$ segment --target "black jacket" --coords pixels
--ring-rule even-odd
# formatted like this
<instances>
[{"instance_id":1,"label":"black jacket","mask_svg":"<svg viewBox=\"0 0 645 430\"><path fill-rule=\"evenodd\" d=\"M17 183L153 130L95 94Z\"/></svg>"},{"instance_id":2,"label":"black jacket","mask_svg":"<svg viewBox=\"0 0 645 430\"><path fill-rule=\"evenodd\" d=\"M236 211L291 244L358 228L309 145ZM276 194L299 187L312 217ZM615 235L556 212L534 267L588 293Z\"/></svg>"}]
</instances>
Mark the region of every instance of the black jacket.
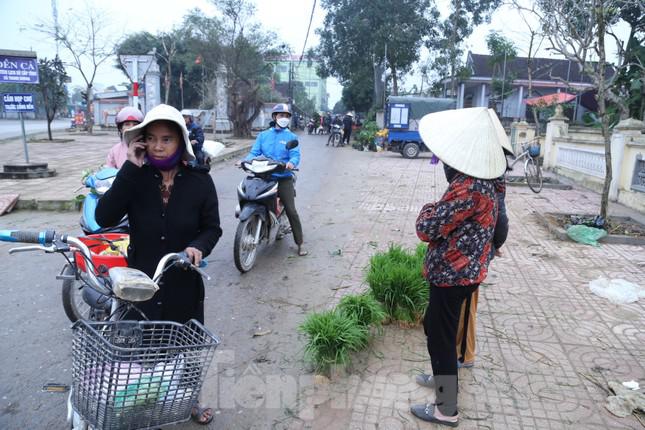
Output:
<instances>
[{"instance_id":1,"label":"black jacket","mask_svg":"<svg viewBox=\"0 0 645 430\"><path fill-rule=\"evenodd\" d=\"M353 118L348 115L346 115L343 119L343 125L344 129L349 129L351 130L353 123Z\"/></svg>"},{"instance_id":2,"label":"black jacket","mask_svg":"<svg viewBox=\"0 0 645 430\"><path fill-rule=\"evenodd\" d=\"M130 245L128 249L128 265L152 276L161 257L170 252L179 252L190 246L201 250L204 258L208 256L222 234L220 225L217 194L211 177L206 173L182 166L176 176L168 204L163 206L160 189L162 179L159 171L147 164L140 168L127 160L120 170L111 188L99 201L96 211L96 221L103 227L115 225L127 213L130 226ZM183 323L193 317L203 322L204 284L197 272L171 268L162 279L160 290L154 298L138 306L150 320L170 320Z\"/></svg>"},{"instance_id":3,"label":"black jacket","mask_svg":"<svg viewBox=\"0 0 645 430\"><path fill-rule=\"evenodd\" d=\"M198 143L192 146L197 147L195 148L201 149L203 145L205 139L204 135L203 130L197 123L193 122L187 127L189 134L189 140L192 142L194 139Z\"/></svg>"}]
</instances>

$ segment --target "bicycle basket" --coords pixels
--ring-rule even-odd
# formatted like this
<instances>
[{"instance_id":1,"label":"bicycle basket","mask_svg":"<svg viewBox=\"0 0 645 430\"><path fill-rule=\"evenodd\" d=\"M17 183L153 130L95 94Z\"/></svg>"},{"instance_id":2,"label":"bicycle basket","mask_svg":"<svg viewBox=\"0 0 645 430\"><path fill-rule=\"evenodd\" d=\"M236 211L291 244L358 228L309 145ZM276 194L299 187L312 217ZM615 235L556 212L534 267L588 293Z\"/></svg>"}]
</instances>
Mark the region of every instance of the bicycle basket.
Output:
<instances>
[{"instance_id":1,"label":"bicycle basket","mask_svg":"<svg viewBox=\"0 0 645 430\"><path fill-rule=\"evenodd\" d=\"M132 321L98 322L79 320L74 324L72 353L73 357L73 384L72 401L74 410L96 430L116 429L123 430L147 429L190 420L191 409L198 399L203 382L219 340L197 321L191 320L185 324L163 321Z\"/></svg>"},{"instance_id":2,"label":"bicycle basket","mask_svg":"<svg viewBox=\"0 0 645 430\"><path fill-rule=\"evenodd\" d=\"M529 144L528 150L531 157L539 157L540 153L540 145L538 144L531 144L530 146Z\"/></svg>"}]
</instances>

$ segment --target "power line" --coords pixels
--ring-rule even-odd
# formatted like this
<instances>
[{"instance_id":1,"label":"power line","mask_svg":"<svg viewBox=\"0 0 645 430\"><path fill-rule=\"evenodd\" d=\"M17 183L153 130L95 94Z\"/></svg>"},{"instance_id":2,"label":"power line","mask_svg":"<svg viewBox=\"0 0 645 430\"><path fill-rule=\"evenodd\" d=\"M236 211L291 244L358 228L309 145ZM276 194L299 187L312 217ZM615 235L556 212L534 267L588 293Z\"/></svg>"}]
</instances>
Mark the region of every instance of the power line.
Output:
<instances>
[{"instance_id":1,"label":"power line","mask_svg":"<svg viewBox=\"0 0 645 430\"><path fill-rule=\"evenodd\" d=\"M306 36L305 39L302 52L299 61L298 65L299 67L301 63L303 58L307 43L308 37L310 30L313 18L316 5L316 0L314 0L309 23Z\"/></svg>"}]
</instances>

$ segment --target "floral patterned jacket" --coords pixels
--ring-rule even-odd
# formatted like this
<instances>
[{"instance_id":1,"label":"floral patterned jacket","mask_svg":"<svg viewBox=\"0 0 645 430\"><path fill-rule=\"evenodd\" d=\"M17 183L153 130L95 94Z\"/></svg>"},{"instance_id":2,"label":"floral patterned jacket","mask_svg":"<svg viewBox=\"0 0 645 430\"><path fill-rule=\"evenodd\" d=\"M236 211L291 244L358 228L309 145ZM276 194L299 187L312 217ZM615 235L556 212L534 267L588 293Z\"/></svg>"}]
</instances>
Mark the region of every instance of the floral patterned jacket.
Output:
<instances>
[{"instance_id":1,"label":"floral patterned jacket","mask_svg":"<svg viewBox=\"0 0 645 430\"><path fill-rule=\"evenodd\" d=\"M498 201L497 194L504 191L504 181L478 179L459 173L450 182L447 190L438 202L425 204L416 221L417 236L424 242L428 242L428 249L424 263L424 276L432 286L442 287L465 286L480 283L485 279L490 261L493 256L492 241L498 214Z\"/></svg>"}]
</instances>

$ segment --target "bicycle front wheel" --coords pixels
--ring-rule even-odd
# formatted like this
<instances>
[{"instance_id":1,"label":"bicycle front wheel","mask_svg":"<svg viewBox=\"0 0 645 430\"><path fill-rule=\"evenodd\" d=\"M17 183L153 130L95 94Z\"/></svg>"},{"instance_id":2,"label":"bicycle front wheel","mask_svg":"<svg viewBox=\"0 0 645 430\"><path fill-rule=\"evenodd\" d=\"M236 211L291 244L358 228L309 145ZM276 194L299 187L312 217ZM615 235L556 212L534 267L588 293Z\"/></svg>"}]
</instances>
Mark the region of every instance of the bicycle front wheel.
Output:
<instances>
[{"instance_id":1,"label":"bicycle front wheel","mask_svg":"<svg viewBox=\"0 0 645 430\"><path fill-rule=\"evenodd\" d=\"M528 158L525 163L524 168L525 175L527 183L530 189L535 193L539 193L543 186L543 178L540 166L536 162L533 158Z\"/></svg>"}]
</instances>

